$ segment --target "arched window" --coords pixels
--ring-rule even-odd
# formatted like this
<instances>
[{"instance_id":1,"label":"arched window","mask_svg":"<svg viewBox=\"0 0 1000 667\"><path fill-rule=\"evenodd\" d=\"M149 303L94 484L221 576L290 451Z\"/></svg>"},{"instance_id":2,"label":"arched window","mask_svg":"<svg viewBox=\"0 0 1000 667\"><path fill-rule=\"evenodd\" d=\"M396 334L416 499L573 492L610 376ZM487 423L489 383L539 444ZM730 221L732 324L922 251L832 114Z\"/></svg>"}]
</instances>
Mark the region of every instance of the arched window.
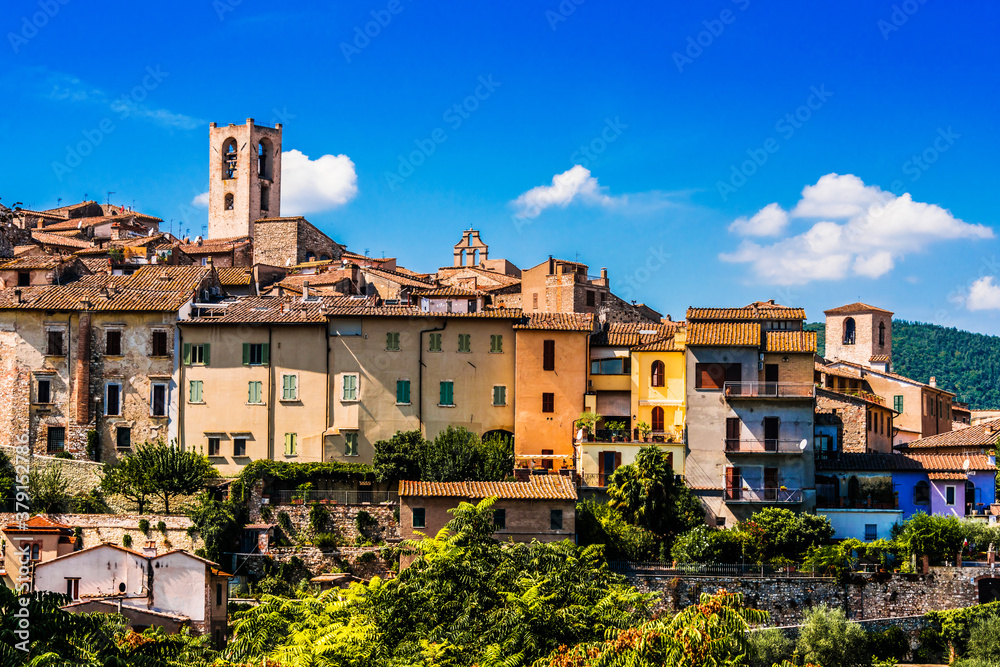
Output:
<instances>
[{"instance_id":1,"label":"arched window","mask_svg":"<svg viewBox=\"0 0 1000 667\"><path fill-rule=\"evenodd\" d=\"M662 407L654 407L652 411L651 420L652 422L651 427L653 432L664 432L664 411Z\"/></svg>"},{"instance_id":2,"label":"arched window","mask_svg":"<svg viewBox=\"0 0 1000 667\"><path fill-rule=\"evenodd\" d=\"M665 369L664 362L657 360L652 363L651 370L651 386L656 387L664 387Z\"/></svg>"},{"instance_id":3,"label":"arched window","mask_svg":"<svg viewBox=\"0 0 1000 667\"><path fill-rule=\"evenodd\" d=\"M222 159L222 178L226 180L235 178L237 169L237 156L238 146L235 138L230 138L224 144Z\"/></svg>"},{"instance_id":4,"label":"arched window","mask_svg":"<svg viewBox=\"0 0 1000 667\"><path fill-rule=\"evenodd\" d=\"M965 493L966 515L967 516L971 515L973 510L975 510L977 501L976 494L977 489L972 481L968 480L965 483Z\"/></svg>"},{"instance_id":5,"label":"arched window","mask_svg":"<svg viewBox=\"0 0 1000 667\"><path fill-rule=\"evenodd\" d=\"M886 327L884 322L879 322L879 329L878 342L880 347L884 347L885 343L885 331Z\"/></svg>"},{"instance_id":6,"label":"arched window","mask_svg":"<svg viewBox=\"0 0 1000 667\"><path fill-rule=\"evenodd\" d=\"M928 504L930 501L930 489L928 481L919 481L914 485L913 498L915 504Z\"/></svg>"},{"instance_id":7,"label":"arched window","mask_svg":"<svg viewBox=\"0 0 1000 667\"><path fill-rule=\"evenodd\" d=\"M227 193L224 198L224 210L234 210L234 195L231 193Z\"/></svg>"},{"instance_id":8,"label":"arched window","mask_svg":"<svg viewBox=\"0 0 1000 667\"><path fill-rule=\"evenodd\" d=\"M270 167L270 163L268 160L268 154L270 151L270 142L266 139L262 139L258 144L258 176L262 178L271 179Z\"/></svg>"},{"instance_id":9,"label":"arched window","mask_svg":"<svg viewBox=\"0 0 1000 667\"><path fill-rule=\"evenodd\" d=\"M329 255L325 254L323 254L320 256L320 260L323 261L328 261L331 259Z\"/></svg>"},{"instance_id":10,"label":"arched window","mask_svg":"<svg viewBox=\"0 0 1000 667\"><path fill-rule=\"evenodd\" d=\"M305 258L307 262L310 262L315 261L316 257L315 253L311 252L313 251L308 251L306 254Z\"/></svg>"},{"instance_id":11,"label":"arched window","mask_svg":"<svg viewBox=\"0 0 1000 667\"><path fill-rule=\"evenodd\" d=\"M858 500L860 489L859 481L857 476L851 476L848 482L848 500L853 506Z\"/></svg>"},{"instance_id":12,"label":"arched window","mask_svg":"<svg viewBox=\"0 0 1000 667\"><path fill-rule=\"evenodd\" d=\"M261 185L260 203L260 207L261 211L269 211L269 186L265 185Z\"/></svg>"},{"instance_id":13,"label":"arched window","mask_svg":"<svg viewBox=\"0 0 1000 667\"><path fill-rule=\"evenodd\" d=\"M843 345L851 345L855 344L856 330L855 320L852 318L848 318L844 320L843 331Z\"/></svg>"}]
</instances>

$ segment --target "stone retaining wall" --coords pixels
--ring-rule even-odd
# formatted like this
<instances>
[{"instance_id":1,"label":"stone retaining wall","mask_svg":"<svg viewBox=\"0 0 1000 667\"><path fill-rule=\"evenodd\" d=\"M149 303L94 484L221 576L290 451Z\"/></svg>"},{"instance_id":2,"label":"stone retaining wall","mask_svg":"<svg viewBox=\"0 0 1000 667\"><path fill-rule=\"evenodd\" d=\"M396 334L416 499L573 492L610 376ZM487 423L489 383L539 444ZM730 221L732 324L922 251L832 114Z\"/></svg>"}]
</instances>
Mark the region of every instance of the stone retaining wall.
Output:
<instances>
[{"instance_id":1,"label":"stone retaining wall","mask_svg":"<svg viewBox=\"0 0 1000 667\"><path fill-rule=\"evenodd\" d=\"M394 504L382 504L374 505L368 504L356 505L337 504L323 506L329 516L319 531L335 533L341 538L344 544L354 544L360 533L357 526L357 516L363 511L376 521L373 525L366 527L364 537L374 543L399 540L399 528L395 516L398 507ZM281 512L287 514L297 536L313 536L310 524L311 505L282 505L273 507L271 522L276 523ZM294 541L295 535L288 535L289 540Z\"/></svg>"},{"instance_id":2,"label":"stone retaining wall","mask_svg":"<svg viewBox=\"0 0 1000 667\"><path fill-rule=\"evenodd\" d=\"M148 541L154 541L158 554L173 549L182 549L192 552L204 546L200 534L195 532L193 537L188 535L188 529L193 525L189 517L148 514L141 515L133 514L48 514L47 517L53 521L81 529L82 541L82 548L88 548L106 542L122 546L124 534L129 534L132 539L132 548L141 551ZM14 515L10 513L0 513L0 526L14 521ZM138 526L140 519L149 521L149 529L147 533L143 533ZM165 532L158 531L157 526L161 520L166 526Z\"/></svg>"}]
</instances>

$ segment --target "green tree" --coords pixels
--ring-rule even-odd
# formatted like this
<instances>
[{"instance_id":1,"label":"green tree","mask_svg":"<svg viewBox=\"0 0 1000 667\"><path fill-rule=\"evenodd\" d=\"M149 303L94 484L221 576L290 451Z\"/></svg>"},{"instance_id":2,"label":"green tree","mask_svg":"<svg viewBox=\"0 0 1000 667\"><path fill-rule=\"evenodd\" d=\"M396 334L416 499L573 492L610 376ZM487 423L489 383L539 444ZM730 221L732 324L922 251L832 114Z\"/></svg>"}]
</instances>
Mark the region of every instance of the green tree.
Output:
<instances>
[{"instance_id":1,"label":"green tree","mask_svg":"<svg viewBox=\"0 0 1000 667\"><path fill-rule=\"evenodd\" d=\"M514 462L514 443L511 437L495 432L483 439L480 445L480 453L479 457L480 469L479 480L488 481L502 481L513 474Z\"/></svg>"},{"instance_id":2,"label":"green tree","mask_svg":"<svg viewBox=\"0 0 1000 667\"><path fill-rule=\"evenodd\" d=\"M434 440L423 448L420 461L421 477L424 481L444 482L473 480L477 478L481 469L479 436L463 427L448 426L446 430L440 432Z\"/></svg>"},{"instance_id":3,"label":"green tree","mask_svg":"<svg viewBox=\"0 0 1000 667\"><path fill-rule=\"evenodd\" d=\"M158 496L163 500L165 513L170 514L170 500L180 495L189 495L203 489L206 481L219 475L206 456L191 450L183 451L174 444L169 445L159 442L139 445L133 453L127 454L114 464L106 464L102 487L106 493L118 493L136 502L142 514L148 496Z\"/></svg>"},{"instance_id":4,"label":"green tree","mask_svg":"<svg viewBox=\"0 0 1000 667\"><path fill-rule=\"evenodd\" d=\"M219 501L214 499L206 492L198 497L197 505L189 509L189 515L205 546L199 555L221 564L224 553L234 549L245 523L240 510L232 501Z\"/></svg>"},{"instance_id":5,"label":"green tree","mask_svg":"<svg viewBox=\"0 0 1000 667\"><path fill-rule=\"evenodd\" d=\"M658 556L662 540L648 530L626 522L619 511L606 504L590 500L582 500L577 506L576 521L577 539L579 546L603 545L605 555L609 561L623 560L636 561L652 560Z\"/></svg>"},{"instance_id":6,"label":"green tree","mask_svg":"<svg viewBox=\"0 0 1000 667\"><path fill-rule=\"evenodd\" d=\"M786 508L768 507L754 513L749 520L761 529L763 534L763 559L767 561L776 558L785 558L800 562L810 547L819 545L831 539L835 533L828 518L811 514L794 512Z\"/></svg>"},{"instance_id":7,"label":"green tree","mask_svg":"<svg viewBox=\"0 0 1000 667\"><path fill-rule=\"evenodd\" d=\"M800 631L797 643L797 650L805 663L843 667L868 667L871 663L871 656L868 650L867 636L861 626L848 621L842 609L831 609L823 604L808 610L805 615L804 624Z\"/></svg>"},{"instance_id":8,"label":"green tree","mask_svg":"<svg viewBox=\"0 0 1000 667\"><path fill-rule=\"evenodd\" d=\"M101 480L101 490L108 495L120 495L136 504L138 514L143 514L147 503L154 490L151 483L148 469L140 458L134 455L124 455L116 461L106 462L103 466L103 476Z\"/></svg>"},{"instance_id":9,"label":"green tree","mask_svg":"<svg viewBox=\"0 0 1000 667\"><path fill-rule=\"evenodd\" d=\"M51 465L41 470L31 470L28 483L31 510L40 513L56 513L65 511L69 508L72 500L69 490L69 483L62 473L61 465Z\"/></svg>"},{"instance_id":10,"label":"green tree","mask_svg":"<svg viewBox=\"0 0 1000 667\"><path fill-rule=\"evenodd\" d=\"M373 466L379 482L405 480L421 480L421 474L420 462L423 450L429 445L419 429L405 432L398 431L388 440L377 441L374 446Z\"/></svg>"},{"instance_id":11,"label":"green tree","mask_svg":"<svg viewBox=\"0 0 1000 667\"><path fill-rule=\"evenodd\" d=\"M0 507L4 507L4 511L14 511L13 503L16 497L16 472L10 459L5 452L0 451Z\"/></svg>"},{"instance_id":12,"label":"green tree","mask_svg":"<svg viewBox=\"0 0 1000 667\"><path fill-rule=\"evenodd\" d=\"M671 537L704 521L704 513L699 509L694 511L693 496L681 491L675 483L674 473L669 463L667 453L655 444L641 448L634 463L620 467L612 475L608 484L609 505L619 511L626 521L644 528L661 537Z\"/></svg>"}]
</instances>

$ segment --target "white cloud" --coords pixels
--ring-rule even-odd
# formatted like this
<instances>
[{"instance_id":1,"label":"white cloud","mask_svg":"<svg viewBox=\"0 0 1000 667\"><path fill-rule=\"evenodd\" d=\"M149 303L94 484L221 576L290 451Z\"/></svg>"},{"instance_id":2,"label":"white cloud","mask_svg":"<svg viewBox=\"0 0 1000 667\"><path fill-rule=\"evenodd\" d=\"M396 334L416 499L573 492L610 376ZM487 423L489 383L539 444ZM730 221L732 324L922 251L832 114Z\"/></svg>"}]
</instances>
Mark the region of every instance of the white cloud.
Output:
<instances>
[{"instance_id":1,"label":"white cloud","mask_svg":"<svg viewBox=\"0 0 1000 667\"><path fill-rule=\"evenodd\" d=\"M750 218L740 217L728 226L730 231L743 236L777 236L784 230L789 220L788 214L776 203L771 203Z\"/></svg>"},{"instance_id":2,"label":"white cloud","mask_svg":"<svg viewBox=\"0 0 1000 667\"><path fill-rule=\"evenodd\" d=\"M545 209L554 206L565 208L575 200L586 204L609 205L625 200L606 195L596 179L589 170L580 165L576 165L567 171L553 176L552 185L538 186L520 195L512 204L517 209L516 218L536 218Z\"/></svg>"},{"instance_id":3,"label":"white cloud","mask_svg":"<svg viewBox=\"0 0 1000 667\"><path fill-rule=\"evenodd\" d=\"M205 192L197 195L192 199L191 205L202 208L207 208L209 205L209 192Z\"/></svg>"},{"instance_id":4,"label":"white cloud","mask_svg":"<svg viewBox=\"0 0 1000 667\"><path fill-rule=\"evenodd\" d=\"M993 310L1000 309L1000 286L994 284L994 276L986 276L976 280L970 287L968 295L965 300L967 309L971 311L982 310Z\"/></svg>"},{"instance_id":5,"label":"white cloud","mask_svg":"<svg viewBox=\"0 0 1000 667\"><path fill-rule=\"evenodd\" d=\"M829 174L803 189L801 199L788 216L792 219L821 218L805 231L776 241L770 245L762 245L745 240L734 252L720 254L720 259L727 262L748 263L757 278L767 283L800 284L818 280L838 280L853 276L876 278L887 274L906 253L923 251L933 244L949 240L994 238L993 230L985 225L965 223L940 206L913 201L909 194L896 196L875 186L866 186L857 176ZM784 211L772 203L749 219L739 218L730 225L730 231L745 235L764 235L760 230L774 230Z\"/></svg>"},{"instance_id":6,"label":"white cloud","mask_svg":"<svg viewBox=\"0 0 1000 667\"><path fill-rule=\"evenodd\" d=\"M308 156L297 150L282 152L281 214L286 216L301 215L329 210L345 204L354 198L358 192L356 171L353 161L346 155L324 155L312 161Z\"/></svg>"}]
</instances>

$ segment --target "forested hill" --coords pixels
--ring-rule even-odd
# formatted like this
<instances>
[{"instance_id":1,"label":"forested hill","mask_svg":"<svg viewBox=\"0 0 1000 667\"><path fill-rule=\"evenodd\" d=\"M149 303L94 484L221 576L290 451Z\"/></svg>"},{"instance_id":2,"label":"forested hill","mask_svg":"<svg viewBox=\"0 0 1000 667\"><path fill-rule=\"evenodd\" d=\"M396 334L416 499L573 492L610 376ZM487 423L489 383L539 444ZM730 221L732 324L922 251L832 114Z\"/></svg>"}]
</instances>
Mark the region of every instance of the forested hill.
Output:
<instances>
[{"instance_id":1,"label":"forested hill","mask_svg":"<svg viewBox=\"0 0 1000 667\"><path fill-rule=\"evenodd\" d=\"M927 382L931 375L936 376L938 386L959 395L957 400L968 402L972 409L1000 409L1000 337L963 331L931 324L894 320L892 333L893 353L893 371L922 382ZM824 324L810 323L804 328L818 332L818 353L823 356L825 347Z\"/></svg>"}]
</instances>

